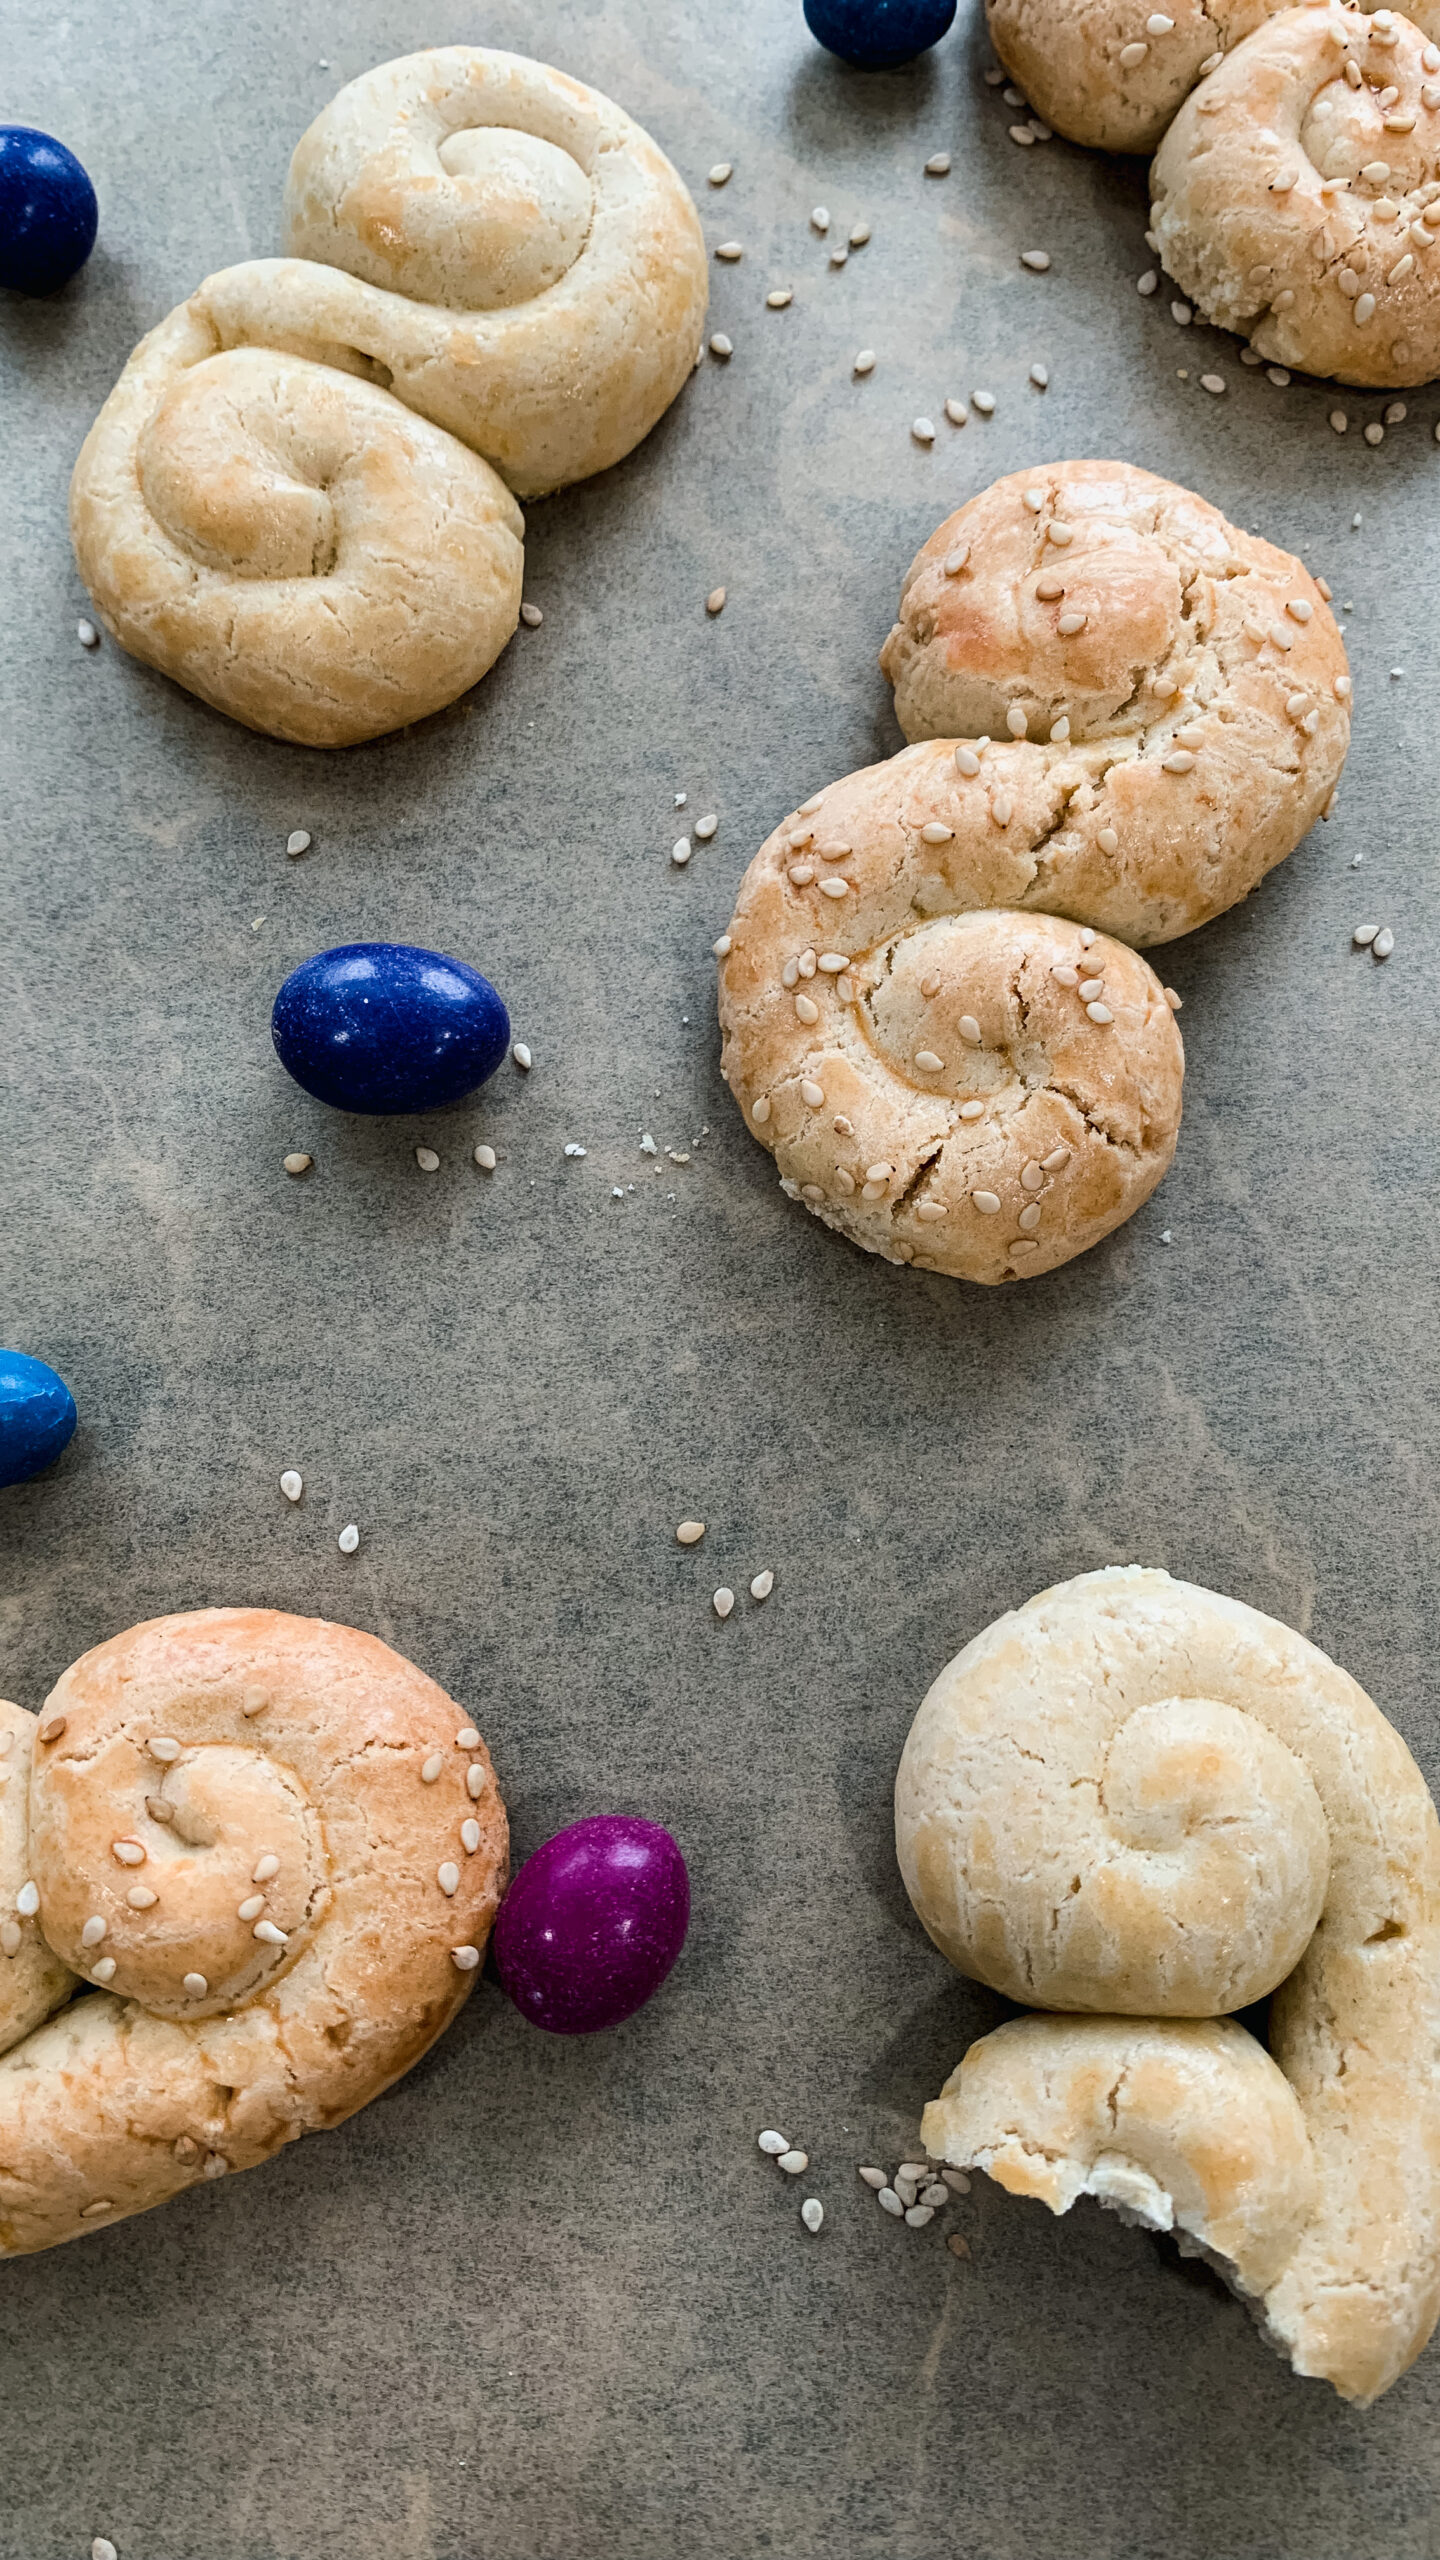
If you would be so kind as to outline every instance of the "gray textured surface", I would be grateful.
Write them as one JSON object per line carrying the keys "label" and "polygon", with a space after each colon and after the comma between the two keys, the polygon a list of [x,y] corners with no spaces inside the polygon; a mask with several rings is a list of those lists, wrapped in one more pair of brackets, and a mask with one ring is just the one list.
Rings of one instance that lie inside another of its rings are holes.
{"label": "gray textured surface", "polygon": [[[1311,1633],[1371,1688],[1435,1778],[1434,810],[1433,391],[1377,452],[1326,429],[1323,389],[1277,389],[1137,296],[1143,192],[1138,168],[1009,142],[973,25],[912,72],[858,82],[810,47],[794,0],[463,7],[255,0],[238,12],[0,0],[5,112],[58,130],[98,180],[103,244],[82,284],[52,306],[0,308],[7,449],[3,543],[4,1338],[55,1360],[79,1395],[82,1431],[52,1475],[1,1500],[0,1684],[31,1706],[82,1647],[152,1611],[254,1599],[374,1627],[451,1687],[491,1740],[522,1852],[584,1809],[635,1807],[672,1823],[691,1859],[697,1917],[684,1963],[648,2014],[590,2044],[528,2032],[485,1980],[445,2045],[385,2102],[265,2171],[0,2274],[0,2556],[72,2560],[101,2529],[138,2560],[1073,2560],[1413,2560],[1440,2552],[1440,2350],[1363,2417],[1270,2360],[1236,2307],[1091,2207],[1062,2224],[986,2190],[958,2209],[974,2263],[883,2221],[855,2182],[855,2161],[908,2153],[919,2107],[996,2005],[950,1976],[909,1917],[889,1846],[889,1782],[913,1705],[951,1650],[1001,1608],[1082,1567],[1137,1556],[1238,1594]],[[1352,605],[1356,738],[1338,815],[1242,910],[1171,953],[1190,1065],[1178,1165],[1154,1202],[1107,1247],[1030,1288],[989,1295],[861,1258],[786,1204],[718,1082],[709,945],[762,833],[806,791],[897,743],[875,659],[905,563],[948,506],[1003,468],[1084,451],[1121,454],[1179,477],[1304,555]],[[745,263],[714,271],[713,318],[736,342],[627,466],[530,511],[528,591],[546,610],[471,701],[424,731],[332,760],[249,737],[109,648],[84,656],[63,509],[69,460],[136,336],[214,266],[274,247],[288,150],[339,80],[425,40],[509,42],[607,87],[658,135]],[[272,992],[302,955],[370,933],[447,945],[495,974],[538,1063],[424,1127],[339,1121],[286,1084],[267,1041]],[[817,2244],[753,2144],[765,2122],[806,2141],[830,2219]],[[921,453],[908,421],[983,383],[999,410]],[[816,200],[875,236],[839,275],[806,225]],[[722,825],[683,876],[668,867],[678,790]],[[767,1564],[776,1596],[718,1625],[708,1595]],[[1396,927],[1387,968],[1348,949],[1364,916]],[[682,1148],[709,1126],[686,1169],[640,1157],[640,1131]],[[468,1160],[482,1134],[506,1153],[489,1183]],[[672,1542],[686,1512],[712,1524],[697,1553]],[[303,1187],[279,1171],[296,1144],[318,1160]],[[308,1479],[298,1512],[275,1489],[287,1463]]]}

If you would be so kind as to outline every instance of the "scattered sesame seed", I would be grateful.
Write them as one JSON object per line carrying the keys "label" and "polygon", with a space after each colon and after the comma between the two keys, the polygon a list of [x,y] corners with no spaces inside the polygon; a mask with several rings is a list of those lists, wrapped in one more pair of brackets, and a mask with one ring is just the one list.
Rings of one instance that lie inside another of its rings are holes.
{"label": "scattered sesame seed", "polygon": [[708,342],[711,355],[722,361],[726,361],[734,354],[733,343],[729,336],[723,333],[715,333]]}
{"label": "scattered sesame seed", "polygon": [[527,600],[520,605],[520,619],[527,628],[538,628],[543,622],[544,617],[542,608]]}
{"label": "scattered sesame seed", "polygon": [[1395,938],[1392,930],[1386,926],[1378,932],[1371,947],[1373,958],[1378,961],[1387,960],[1395,948]]}
{"label": "scattered sesame seed", "polygon": [[524,1042],[517,1042],[512,1045],[511,1055],[516,1066],[523,1071],[528,1072],[534,1063],[531,1049]]}
{"label": "scattered sesame seed", "polygon": [[1363,431],[1364,439],[1370,446],[1375,447],[1384,441],[1384,428],[1382,424],[1373,421],[1366,424]]}
{"label": "scattered sesame seed", "polygon": [[849,246],[853,249],[862,247],[868,243],[871,237],[871,227],[864,221],[853,226],[849,235]]}
{"label": "scattered sesame seed", "polygon": [[303,1493],[303,1479],[299,1471],[292,1469],[285,1469],[279,1479],[279,1487],[284,1497],[293,1504],[299,1501]]}
{"label": "scattered sesame seed", "polygon": [[781,2155],[789,2151],[791,2147],[788,2137],[776,2131],[768,2130],[761,2132],[758,2138],[758,2148],[767,2156],[778,2159]]}
{"label": "scattered sesame seed", "polygon": [[1020,263],[1031,272],[1042,273],[1047,272],[1051,265],[1050,254],[1043,250],[1029,250],[1020,252]]}
{"label": "scattered sesame seed", "polygon": [[1193,309],[1189,304],[1182,301],[1174,301],[1170,306],[1172,319],[1180,326],[1189,326],[1193,319]]}
{"label": "scattered sesame seed", "polygon": [[774,311],[788,307],[793,299],[792,288],[777,288],[766,294],[766,306]]}
{"label": "scattered sesame seed", "polygon": [[1352,935],[1354,945],[1361,948],[1368,948],[1373,944],[1380,929],[1377,925],[1362,924],[1355,928]]}
{"label": "scattered sesame seed", "polygon": [[887,2213],[897,2218],[903,2215],[905,2209],[898,2194],[887,2184],[878,2191],[877,2202]]}
{"label": "scattered sesame seed", "polygon": [[1049,380],[1048,368],[1042,363],[1036,362],[1029,369],[1029,379],[1034,386],[1042,390],[1048,388]]}
{"label": "scattered sesame seed", "polygon": [[493,1172],[497,1166],[497,1155],[493,1146],[482,1142],[476,1146],[473,1152],[473,1159],[477,1167],[487,1172]]}
{"label": "scattered sesame seed", "polygon": [[99,647],[100,634],[95,625],[87,619],[82,619],[77,624],[77,637],[81,645],[89,651]]}
{"label": "scattered sesame seed", "polygon": [[886,2173],[874,2167],[861,2165],[858,2169],[859,2178],[876,2193],[888,2185]]}
{"label": "scattered sesame seed", "polygon": [[312,1168],[313,1159],[308,1153],[292,1152],[283,1158],[283,1168],[289,1176],[296,1177],[304,1174]]}
{"label": "scattered sesame seed", "polygon": [[705,599],[705,609],[708,616],[716,617],[723,611],[727,598],[727,591],[722,585],[712,590]]}
{"label": "scattered sesame seed", "polygon": [[712,953],[714,957],[722,960],[728,956],[733,947],[733,941],[730,934],[726,933],[720,936],[712,946]]}
{"label": "scattered sesame seed", "polygon": [[904,2217],[907,2227],[917,2229],[926,2227],[934,2217],[934,2209],[917,2202],[910,2205],[905,2211]]}
{"label": "scattered sesame seed", "polygon": [[[962,427],[968,423],[968,412],[965,402],[961,399],[952,397],[945,400],[944,413],[948,421],[956,427]],[[946,574],[955,574],[946,560]],[[964,549],[968,557],[968,544]]]}
{"label": "scattered sesame seed", "polygon": [[1157,291],[1159,282],[1158,274],[1153,270],[1147,270],[1137,280],[1137,292],[1143,297],[1148,298]]}
{"label": "scattered sesame seed", "polygon": [[713,1594],[712,1605],[716,1616],[723,1621],[731,1614],[735,1604],[734,1592],[727,1586],[721,1586]]}
{"label": "scattered sesame seed", "polygon": [[683,836],[672,845],[670,857],[672,864],[678,867],[684,867],[689,863],[694,849],[689,836]]}
{"label": "scattered sesame seed", "polygon": [[1036,138],[1028,125],[1012,125],[1008,130],[1011,141],[1021,147],[1032,147]]}
{"label": "scattered sesame seed", "polygon": [[801,2174],[809,2165],[809,2155],[799,2148],[788,2149],[777,2157],[777,2164],[784,2173],[792,2176]]}
{"label": "scattered sesame seed", "polygon": [[737,241],[728,241],[718,245],[714,253],[716,258],[722,262],[731,263],[739,261],[743,254],[742,245]]}
{"label": "scattered sesame seed", "polygon": [[767,1568],[758,1573],[749,1584],[750,1597],[757,1602],[762,1602],[770,1596],[774,1588],[775,1578],[773,1570]]}
{"label": "scattered sesame seed", "polygon": [[587,1148],[579,1142],[572,1141],[565,1143],[563,1150],[565,1157],[571,1159],[584,1159],[588,1152]]}
{"label": "scattered sesame seed", "polygon": [[996,403],[994,395],[985,390],[977,390],[972,395],[972,405],[982,416],[989,417],[994,413]]}
{"label": "scattered sesame seed", "polygon": [[417,1165],[422,1172],[433,1173],[439,1169],[440,1159],[437,1153],[431,1148],[424,1146],[417,1146],[414,1151]]}
{"label": "scattered sesame seed", "polygon": [[1223,376],[1211,373],[1200,376],[1200,387],[1213,396],[1218,396],[1224,393],[1226,386]]}
{"label": "scattered sesame seed", "polygon": [[699,842],[709,842],[718,830],[718,816],[712,813],[703,816],[695,822],[692,833]]}
{"label": "scattered sesame seed", "polygon": [[693,1519],[686,1519],[679,1524],[675,1534],[678,1543],[687,1547],[698,1543],[705,1533],[706,1523]]}
{"label": "scattered sesame seed", "polygon": [[868,376],[874,369],[876,358],[873,349],[865,348],[858,352],[853,362],[852,371],[855,376]]}
{"label": "scattered sesame seed", "polygon": [[847,246],[841,245],[832,248],[830,252],[829,263],[832,268],[842,268],[848,261],[849,252]]}
{"label": "scattered sesame seed", "polygon": [[948,175],[951,169],[951,155],[947,152],[939,152],[930,156],[924,165],[925,175],[940,177]]}
{"label": "scattered sesame seed", "polygon": [[800,2209],[800,2217],[805,2228],[813,2235],[820,2231],[824,2218],[823,2204],[817,2198],[806,2198]]}
{"label": "scattered sesame seed", "polygon": [[727,161],[723,161],[712,166],[708,173],[708,182],[715,187],[721,187],[727,183],[733,173],[733,164]]}
{"label": "scattered sesame seed", "polygon": [[918,416],[912,421],[911,434],[916,442],[927,446],[934,443],[936,432],[933,422],[928,417]]}
{"label": "scattered sesame seed", "polygon": [[355,1553],[360,1543],[360,1533],[357,1525],[352,1523],[342,1528],[337,1541],[340,1552],[347,1555]]}
{"label": "scattered sesame seed", "polygon": [[303,829],[298,829],[291,832],[287,838],[285,851],[290,859],[298,859],[308,851],[313,840],[309,832]]}

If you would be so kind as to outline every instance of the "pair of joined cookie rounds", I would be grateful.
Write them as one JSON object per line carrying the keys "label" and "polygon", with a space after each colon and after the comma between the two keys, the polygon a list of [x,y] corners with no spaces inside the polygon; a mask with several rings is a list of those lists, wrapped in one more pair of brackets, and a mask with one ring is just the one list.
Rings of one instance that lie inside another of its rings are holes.
{"label": "pair of joined cookie rounds", "polygon": [[1204,318],[1246,337],[1264,360],[1364,387],[1411,387],[1440,374],[1440,59],[1440,0],[1415,0],[1405,13],[1318,0],[1278,8],[1273,0],[1170,0],[1154,11],[1142,0],[988,0],[989,28],[999,56],[1048,123],[1075,141],[1119,151],[1151,151],[1151,238],[1167,272]]}
{"label": "pair of joined cookie rounds", "polygon": [[1328,807],[1348,748],[1351,679],[1327,592],[1294,557],[1234,527],[1207,502],[1131,465],[1095,461],[1053,465],[1001,479],[944,523],[914,560],[882,659],[909,748],[814,795],[776,829],[744,875],[732,923],[717,945],[724,1073],[753,1133],[775,1154],[785,1191],[842,1234],[892,1260],[985,1283],[1048,1272],[1112,1231],[1149,1197],[1174,1157],[1184,1061],[1172,996],[1138,952],[1206,923],[1251,890]]}

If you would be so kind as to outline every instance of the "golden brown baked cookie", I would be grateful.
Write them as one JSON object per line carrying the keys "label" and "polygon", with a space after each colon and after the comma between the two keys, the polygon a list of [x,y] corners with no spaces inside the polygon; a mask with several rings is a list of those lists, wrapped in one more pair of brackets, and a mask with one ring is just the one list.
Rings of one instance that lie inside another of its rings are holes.
{"label": "golden brown baked cookie", "polygon": [[[1071,140],[1093,147],[1122,152],[1153,152],[1188,94],[1247,37],[1277,13],[1286,0],[1168,0],[1165,8],[1150,9],[1144,0],[986,0],[989,29],[997,54],[1043,119]],[[1440,32],[1440,0],[1416,0],[1406,13],[1427,37]]]}
{"label": "golden brown baked cookie", "polygon": [[[896,1777],[896,1834],[902,1873],[922,1923],[956,1967],[1035,2007],[1102,2012],[1081,2030],[1070,2016],[1035,2017],[984,2041],[925,2117],[929,2145],[1063,2211],[1081,2191],[1186,2233],[1225,2263],[1295,2367],[1363,2403],[1387,2387],[1421,2350],[1440,2310],[1440,2098],[1434,2070],[1440,1997],[1440,1826],[1422,1777],[1398,1735],[1353,1680],[1295,1633],[1239,1603],[1138,1567],[1083,1574],[986,1628],[937,1678],[916,1716]],[[1242,2006],[1271,1988],[1271,2063],[1242,2037],[1163,2024]],[[1310,2206],[1292,2119],[1272,2072],[1292,2088],[1314,2165]]]}
{"label": "golden brown baked cookie", "polygon": [[1329,802],[1347,752],[1351,685],[1343,642],[1322,589],[1295,557],[1234,526],[1206,500],[1127,463],[1080,460],[1009,474],[969,501],[939,528],[913,560],[881,659],[906,737],[990,742],[963,805],[988,847],[984,803],[1000,795],[1012,812],[1004,833],[1014,903],[1041,904],[1144,946],[1190,931],[1242,898],[1295,847]]}
{"label": "golden brown baked cookie", "polygon": [[916,821],[892,766],[843,782],[779,828],[749,866],[721,949],[722,1070],[753,1134],[775,1154],[784,1190],[849,1239],[891,1260],[990,1284],[1049,1271],[1101,1239],[1147,1199],[1174,1156],[1184,1059],[1172,1011],[1149,966],[1127,948],[1052,917],[978,905],[960,833],[936,820]]}
{"label": "golden brown baked cookie", "polygon": [[[246,726],[304,745],[336,748],[373,737],[444,708],[485,674],[516,628],[521,597],[523,517],[490,465],[370,382],[269,346],[235,343],[235,317],[265,270],[249,266],[212,278],[140,343],[86,439],[72,477],[69,521],[78,564],[104,624],[123,646]],[[212,297],[218,288],[226,306],[223,330]]]}
{"label": "golden brown baked cookie", "polygon": [[545,65],[505,52],[455,45],[406,56],[351,81],[311,125],[295,150],[285,192],[286,261],[272,266],[271,341],[332,359],[336,344],[377,367],[396,395],[485,456],[521,496],[533,496],[610,467],[642,440],[683,386],[696,360],[708,296],[706,248],[692,200],[674,168],[639,125],[607,97]]}
{"label": "golden brown baked cookie", "polygon": [[1157,153],[1151,174],[1152,224],[1166,270],[1207,318],[1246,337],[1266,359],[1364,387],[1423,384],[1440,372],[1440,262],[1433,246],[1440,223],[1440,47],[1407,17],[1382,9],[1370,16],[1324,1],[1277,14],[1246,40],[1182,107]]}
{"label": "golden brown baked cookie", "polygon": [[303,2133],[340,2123],[411,2067],[453,2017],[476,1974],[506,1875],[508,1829],[489,1758],[468,1720],[438,1686],[372,1636],[263,1609],[212,1609],[147,1622],[85,1654],[55,1685],[36,1727],[21,1897],[36,1908],[39,1936],[55,1962],[40,2011],[94,1985],[42,2025],[0,2009],[0,2257],[36,2251],[166,2200],[202,2178],[257,2165]]}

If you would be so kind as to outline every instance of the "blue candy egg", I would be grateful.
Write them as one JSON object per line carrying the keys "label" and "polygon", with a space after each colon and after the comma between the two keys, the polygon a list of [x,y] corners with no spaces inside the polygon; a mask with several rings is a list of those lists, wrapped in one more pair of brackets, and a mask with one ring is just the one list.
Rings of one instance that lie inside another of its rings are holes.
{"label": "blue candy egg", "polygon": [[936,44],[946,34],[955,16],[956,0],[804,0],[804,15],[812,33],[824,48],[856,67],[876,70],[896,67]]}
{"label": "blue candy egg", "polygon": [[306,1091],[331,1107],[359,1114],[419,1113],[456,1101],[490,1078],[505,1054],[510,1036],[509,1014],[494,987],[467,963],[427,949],[386,943],[358,943],[329,949],[299,966],[284,983],[275,1001],[271,1027],[275,1049],[286,1070]]}
{"label": "blue candy egg", "polygon": [[28,1480],[51,1465],[68,1443],[77,1426],[77,1409],[71,1392],[59,1375],[44,1363],[21,1352],[0,1350],[0,1488]]}
{"label": "blue candy egg", "polygon": [[49,294],[67,282],[86,262],[94,245],[99,222],[95,190],[83,165],[61,142],[36,129],[18,125],[0,125],[0,285],[33,296]]}

